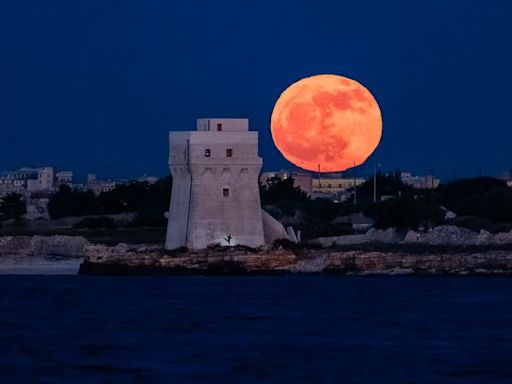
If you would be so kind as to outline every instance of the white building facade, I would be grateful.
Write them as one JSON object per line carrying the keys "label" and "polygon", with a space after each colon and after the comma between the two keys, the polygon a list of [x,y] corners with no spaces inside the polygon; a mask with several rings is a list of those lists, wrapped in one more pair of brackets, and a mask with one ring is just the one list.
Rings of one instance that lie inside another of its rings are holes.
{"label": "white building facade", "polygon": [[258,155],[258,133],[249,131],[248,119],[198,119],[197,124],[197,131],[177,132],[170,132],[170,149],[169,164],[173,179],[173,184],[168,221],[166,249],[174,249],[184,247],[199,249],[215,244],[228,245],[242,245],[258,247],[265,243],[264,227],[259,193],[258,178],[263,161]]}

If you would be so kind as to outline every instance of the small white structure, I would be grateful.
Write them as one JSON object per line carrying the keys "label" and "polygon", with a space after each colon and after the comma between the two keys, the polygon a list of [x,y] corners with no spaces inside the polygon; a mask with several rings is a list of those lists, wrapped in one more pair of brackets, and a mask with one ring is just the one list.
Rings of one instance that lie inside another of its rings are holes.
{"label": "small white structure", "polygon": [[[166,249],[174,249],[185,246],[191,249],[201,249],[213,244],[232,245],[262,246],[266,239],[275,239],[277,235],[264,233],[264,225],[274,219],[263,220],[259,193],[258,178],[263,161],[258,155],[258,133],[249,131],[247,119],[212,119],[197,119],[197,131],[171,132],[169,136],[170,142],[169,164],[173,179],[173,184],[168,221]],[[286,232],[283,227],[282,232],[286,237]],[[272,221],[273,229],[277,223]],[[276,230],[281,231],[282,226]]]}

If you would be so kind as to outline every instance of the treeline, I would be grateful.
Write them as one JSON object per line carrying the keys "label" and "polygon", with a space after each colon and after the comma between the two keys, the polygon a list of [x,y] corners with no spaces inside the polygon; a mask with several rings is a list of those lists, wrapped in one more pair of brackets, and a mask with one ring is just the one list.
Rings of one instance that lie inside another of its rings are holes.
{"label": "treeline", "polygon": [[[365,208],[365,213],[374,218],[376,227],[381,228],[393,227],[406,228],[430,227],[442,224],[451,224],[478,231],[483,229],[493,233],[510,230],[512,226],[512,191],[507,185],[505,181],[489,177],[479,177],[468,179],[463,179],[448,183],[442,184],[434,190],[416,190],[404,187],[400,196],[374,204],[368,204]],[[454,218],[447,217],[447,212],[452,212],[457,216]]]}
{"label": "treeline", "polygon": [[0,223],[4,221],[11,220],[21,220],[22,216],[27,214],[26,203],[23,199],[22,195],[15,193],[10,193],[0,198]]}
{"label": "treeline", "polygon": [[[289,178],[284,180],[274,179],[267,185],[261,186],[262,204],[270,213],[287,225],[291,225],[301,230],[305,238],[352,233],[352,228],[346,217],[352,213],[361,212],[373,219],[375,228],[384,228],[395,227],[401,229],[429,228],[442,224],[452,224],[478,231],[482,229],[495,233],[512,229],[512,191],[503,180],[487,177],[464,179],[444,184],[433,190],[415,189],[401,182],[399,172],[388,174],[377,173],[377,203],[373,201],[374,186],[372,177],[356,189],[357,205],[353,200],[337,203],[324,199],[311,200],[301,191],[293,185],[293,180]],[[450,218],[449,212],[455,213],[456,218]]]}
{"label": "treeline", "polygon": [[[70,216],[105,215],[132,212],[137,213],[133,225],[150,226],[159,226],[167,224],[164,213],[168,210],[172,185],[171,175],[154,183],[142,182],[133,182],[117,186],[113,190],[96,195],[91,191],[84,191],[74,190],[67,186],[61,186],[58,192],[54,193],[49,200],[48,207],[49,214],[52,219],[57,219]],[[106,218],[101,222],[97,220],[89,220],[91,225],[108,224]]]}
{"label": "treeline", "polygon": [[[348,215],[360,212],[373,219],[375,228],[395,227],[402,229],[430,228],[442,224],[452,224],[478,231],[482,229],[495,233],[512,229],[512,191],[503,180],[486,177],[464,179],[444,184],[433,190],[415,189],[403,183],[398,173],[385,174],[379,173],[377,177],[377,203],[373,202],[373,176],[357,188],[357,205],[351,200],[339,203],[324,199],[312,200],[301,190],[293,185],[293,179],[271,179],[268,184],[259,186],[263,208],[284,224],[301,230],[304,238],[348,234],[353,232],[351,224],[347,219]],[[96,196],[93,192],[77,191],[64,186],[51,197],[48,207],[51,218],[56,219],[68,216],[102,215],[132,212],[137,214],[132,226],[166,226],[164,213],[168,210],[173,179],[169,176],[151,184],[144,182],[134,182],[118,186],[113,190]],[[9,196],[3,212],[0,204],[0,219],[22,215],[26,211],[19,197]],[[114,223],[107,218],[85,219],[80,225],[87,227],[109,227]],[[456,218],[450,218],[449,211],[456,214]]]}

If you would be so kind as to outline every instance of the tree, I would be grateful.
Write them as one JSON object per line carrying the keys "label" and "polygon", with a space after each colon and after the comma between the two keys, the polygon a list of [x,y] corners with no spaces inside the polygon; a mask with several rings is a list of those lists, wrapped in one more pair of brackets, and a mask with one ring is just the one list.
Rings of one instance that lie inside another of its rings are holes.
{"label": "tree", "polygon": [[3,197],[0,201],[0,221],[9,220],[9,219],[20,220],[23,215],[27,213],[26,203],[23,199],[22,195],[15,193],[9,193]]}
{"label": "tree", "polygon": [[260,192],[261,202],[263,206],[268,205],[273,205],[277,207],[286,215],[291,216],[295,213],[295,209],[309,200],[307,194],[298,187],[294,186],[294,182],[293,178],[287,178],[283,179],[275,177],[269,180],[267,184],[263,185],[260,185]]}
{"label": "tree", "polygon": [[172,184],[171,175],[152,184],[145,182],[133,182],[121,185],[109,191],[96,196],[92,191],[81,191],[73,190],[67,186],[62,186],[56,193],[51,196],[48,206],[49,213],[52,219],[56,219],[68,216],[80,216],[102,214],[115,214],[129,212],[136,212],[137,216],[133,224],[139,226],[161,226],[167,224],[163,213],[168,210],[170,200]]}
{"label": "tree", "polygon": [[73,190],[68,186],[64,185],[60,187],[59,191],[53,194],[50,199],[48,205],[48,209],[51,219],[57,219],[69,216],[81,216],[102,213],[96,197],[92,191],[81,191]]}
{"label": "tree", "polygon": [[505,181],[488,177],[476,177],[478,178],[464,179],[439,186],[432,197],[432,199],[460,216],[471,216],[490,219],[493,223],[505,222],[512,223],[512,190],[507,186]]}
{"label": "tree", "polygon": [[365,213],[375,219],[375,227],[380,228],[384,228],[395,227],[403,229],[416,229],[420,226],[424,226],[429,227],[437,225],[443,222],[445,213],[438,205],[431,203],[423,199],[416,199],[409,195],[401,197],[394,198],[368,207]]}

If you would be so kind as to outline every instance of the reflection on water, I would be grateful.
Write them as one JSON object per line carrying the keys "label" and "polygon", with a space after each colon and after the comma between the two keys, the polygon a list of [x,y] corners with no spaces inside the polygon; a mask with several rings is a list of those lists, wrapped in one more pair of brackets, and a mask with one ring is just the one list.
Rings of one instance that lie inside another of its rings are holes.
{"label": "reflection on water", "polygon": [[512,280],[504,278],[369,278],[309,276],[232,278],[226,277],[161,277],[157,278],[21,276],[1,276],[0,281],[0,382],[29,382],[222,383],[277,383],[400,382],[509,382],[512,378]]}

